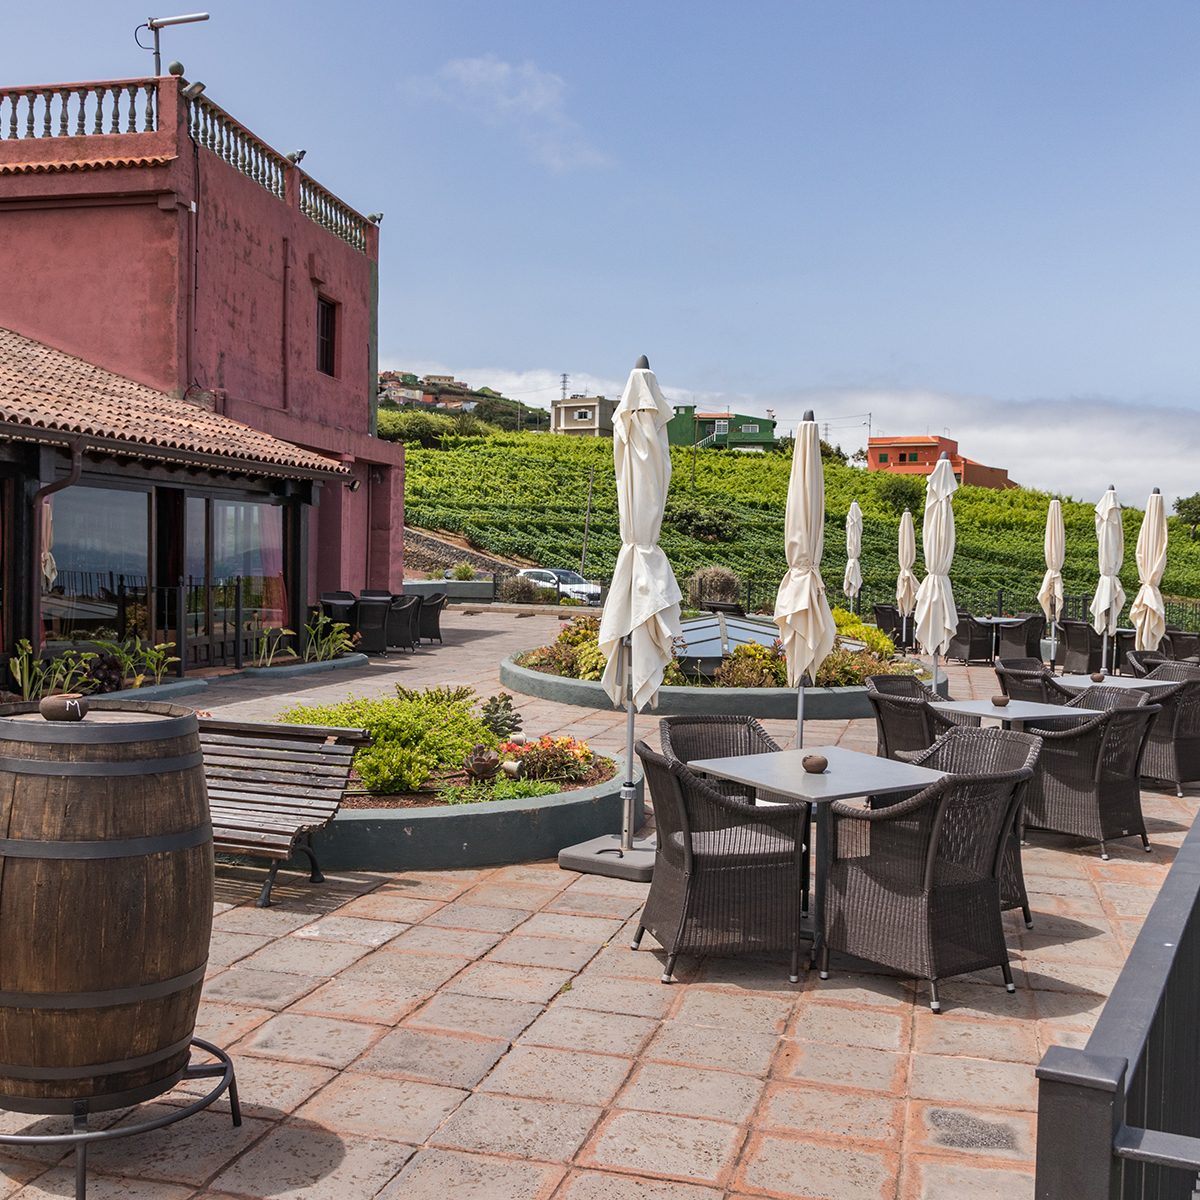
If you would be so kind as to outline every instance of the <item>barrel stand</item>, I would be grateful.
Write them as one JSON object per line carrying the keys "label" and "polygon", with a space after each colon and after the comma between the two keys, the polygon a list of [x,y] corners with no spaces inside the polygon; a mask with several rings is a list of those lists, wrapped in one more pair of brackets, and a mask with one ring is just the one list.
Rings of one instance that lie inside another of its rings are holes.
{"label": "barrel stand", "polygon": [[89,1131],[87,1101],[76,1101],[73,1110],[73,1128],[70,1133],[49,1135],[0,1135],[0,1145],[29,1146],[75,1146],[75,1200],[86,1200],[87,1151],[91,1144],[133,1136],[168,1126],[186,1118],[208,1107],[224,1093],[229,1092],[232,1122],[235,1128],[241,1126],[242,1118],[233,1063],[226,1052],[199,1038],[192,1038],[191,1045],[209,1054],[218,1061],[197,1064],[189,1062],[181,1079],[219,1078],[214,1088],[192,1103],[155,1120],[103,1130]]}

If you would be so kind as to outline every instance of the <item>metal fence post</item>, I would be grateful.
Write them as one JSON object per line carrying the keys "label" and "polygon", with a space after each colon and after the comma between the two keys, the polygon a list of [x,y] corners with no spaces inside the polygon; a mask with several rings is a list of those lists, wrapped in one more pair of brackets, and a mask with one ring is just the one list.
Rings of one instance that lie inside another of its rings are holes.
{"label": "metal fence post", "polygon": [[753,612],[752,599],[752,588],[753,582],[752,577],[747,577],[746,584],[746,594],[745,611],[749,613]]}
{"label": "metal fence post", "polygon": [[238,575],[235,580],[234,609],[235,634],[234,659],[236,668],[241,669],[244,664],[243,633],[242,629],[243,621],[243,606],[242,577]]}
{"label": "metal fence post", "polygon": [[1126,1059],[1095,1056],[1082,1050],[1051,1045],[1036,1070],[1039,1081],[1035,1200],[1110,1200],[1118,1195],[1117,1188],[1123,1168],[1114,1155],[1114,1139],[1124,1119]]}
{"label": "metal fence post", "polygon": [[176,627],[178,662],[176,666],[176,675],[181,678],[185,676],[187,655],[186,600],[186,586],[181,575],[176,590]]}

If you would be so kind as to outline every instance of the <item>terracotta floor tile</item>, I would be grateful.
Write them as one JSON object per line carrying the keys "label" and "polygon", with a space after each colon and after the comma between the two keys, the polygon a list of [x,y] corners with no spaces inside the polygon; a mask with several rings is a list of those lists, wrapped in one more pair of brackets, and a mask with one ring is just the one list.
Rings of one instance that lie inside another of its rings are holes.
{"label": "terracotta floor tile", "polygon": [[327,1018],[289,1013],[276,1016],[253,1032],[236,1048],[241,1053],[342,1069],[363,1053],[382,1031],[380,1027]]}
{"label": "terracotta floor tile", "polygon": [[960,1055],[1017,1062],[1036,1063],[1041,1057],[1035,1029],[1029,1021],[1007,1021],[991,1018],[960,1018],[954,1013],[934,1014],[927,1009],[915,1011],[913,1028],[914,1034],[913,1049],[920,1053],[940,1055]]}
{"label": "terracotta floor tile", "polygon": [[854,1088],[901,1095],[907,1079],[907,1057],[898,1054],[860,1048],[829,1046],[818,1043],[787,1041],[773,1067],[773,1073],[786,1080],[801,1081],[814,1086],[828,1085],[840,1088]]}
{"label": "terracotta floor tile", "polygon": [[243,960],[237,969],[291,974],[304,978],[314,976],[333,977],[371,951],[369,945],[303,938],[298,936],[287,936],[278,939]]}
{"label": "terracotta floor tile", "polygon": [[537,1002],[526,1002],[443,992],[434,996],[418,1010],[412,1013],[406,1022],[408,1026],[436,1029],[510,1040],[514,1039],[543,1013],[543,1006]]}
{"label": "terracotta floor tile", "polygon": [[734,1028],[725,1030],[720,1037],[714,1037],[708,1030],[671,1021],[665,1023],[644,1052],[645,1058],[685,1065],[721,1069],[752,1075],[766,1075],[779,1044],[778,1037],[771,1034],[748,1032]]}
{"label": "terracotta floor tile", "polygon": [[513,934],[500,941],[487,955],[484,961],[552,968],[575,972],[581,970],[597,953],[597,946],[580,941],[543,936],[529,937]]}
{"label": "terracotta floor tile", "polygon": [[560,938],[572,938],[596,947],[602,945],[619,932],[623,924],[622,919],[580,915],[555,911],[538,911],[517,928],[521,935]]}
{"label": "terracotta floor tile", "polygon": [[563,1168],[557,1165],[525,1162],[448,1150],[430,1149],[420,1151],[379,1195],[377,1200],[485,1200],[489,1197],[507,1200],[547,1200],[563,1176]]}
{"label": "terracotta floor tile", "polygon": [[889,1200],[894,1191],[898,1163],[894,1157],[882,1151],[859,1148],[851,1144],[839,1145],[771,1133],[754,1136],[750,1141],[737,1174],[736,1186],[752,1191],[758,1190],[794,1196],[820,1197],[824,1200]]}
{"label": "terracotta floor tile", "polygon": [[441,901],[377,891],[368,895],[357,898],[338,911],[339,918],[372,920],[392,924],[413,924],[421,921],[440,910],[443,905]]}
{"label": "terracotta floor tile", "polygon": [[[196,1194],[191,1185],[175,1185],[152,1180],[141,1180],[125,1176],[102,1175],[90,1170],[87,1185],[88,1200],[187,1200]],[[0,1198],[7,1200],[10,1196],[17,1200],[64,1200],[75,1195],[74,1167],[69,1165],[50,1170],[18,1191],[11,1192],[6,1189],[4,1176],[0,1176]]]}
{"label": "terracotta floor tile", "polygon": [[627,1077],[633,1065],[632,1059],[543,1047],[517,1046],[510,1050],[479,1085],[482,1091],[518,1096],[583,1104],[605,1105],[611,1101]]}
{"label": "terracotta floor tile", "polygon": [[573,973],[569,971],[486,961],[481,961],[470,966],[454,979],[450,990],[459,994],[527,1002],[546,1003],[572,981]]}
{"label": "terracotta floor tile", "polygon": [[404,1026],[386,1033],[355,1065],[357,1070],[386,1075],[395,1075],[453,1087],[471,1088],[478,1083],[509,1048],[508,1041],[465,1036]]}
{"label": "terracotta floor tile", "polygon": [[526,1045],[543,1045],[589,1052],[634,1056],[642,1050],[658,1027],[658,1022],[652,1019],[620,1013],[603,1012],[569,1006],[560,1000],[554,1004],[525,1031],[521,1042]]}
{"label": "terracotta floor tile", "polygon": [[288,1012],[348,1019],[386,1025],[394,1024],[425,1001],[430,993],[426,990],[414,990],[386,985],[380,982],[338,978],[334,978],[289,1007]]}
{"label": "terracotta floor tile", "polygon": [[722,1191],[700,1185],[684,1184],[677,1181],[665,1181],[590,1171],[572,1175],[554,1200],[722,1200]]}
{"label": "terracotta floor tile", "polygon": [[204,990],[204,999],[244,1007],[254,1007],[276,1010],[283,1009],[325,982],[325,978],[318,975],[304,975],[288,972],[259,970],[238,964],[206,983]]}
{"label": "terracotta floor tile", "polygon": [[595,1107],[475,1093],[442,1125],[432,1140],[435,1144],[446,1148],[497,1153],[549,1162],[567,1162],[575,1155],[601,1114],[601,1109]]}
{"label": "terracotta floor tile", "polygon": [[753,1123],[766,1129],[811,1136],[846,1139],[851,1143],[878,1143],[890,1148],[896,1144],[904,1129],[904,1102],[890,1097],[826,1088],[814,1088],[807,1084],[771,1083]]}
{"label": "terracotta floor tile", "polygon": [[296,1115],[298,1120],[310,1122],[336,1132],[419,1145],[429,1137],[446,1116],[455,1110],[469,1093],[464,1090],[403,1079],[346,1071],[301,1107]]}
{"label": "terracotta floor tile", "polygon": [[966,1104],[1031,1111],[1036,1107],[1036,1079],[1027,1064],[935,1055],[913,1054],[909,1090],[914,1098],[936,1101],[945,1105]]}
{"label": "terracotta floor tile", "polygon": [[669,1177],[705,1183],[719,1183],[728,1173],[741,1138],[736,1126],[715,1121],[655,1113],[616,1111],[606,1119],[580,1157],[581,1165]]}
{"label": "terracotta floor tile", "polygon": [[344,908],[335,915],[325,917],[296,931],[294,937],[306,939],[317,939],[363,945],[375,948],[385,944],[409,928],[407,924],[392,921],[369,919],[347,915]]}
{"label": "terracotta floor tile", "polygon": [[528,917],[529,910],[474,905],[455,900],[427,919],[425,923],[429,926],[477,930],[502,933],[511,931]]}
{"label": "terracotta floor tile", "polygon": [[471,959],[483,955],[504,936],[498,932],[490,931],[455,929],[420,924],[409,928],[388,945],[390,949],[398,951],[436,954],[450,957]]}
{"label": "terracotta floor tile", "polygon": [[704,1070],[652,1062],[640,1065],[616,1100],[616,1107],[703,1118],[738,1124],[748,1121],[755,1109],[764,1087],[763,1081],[749,1076],[714,1070]]}
{"label": "terracotta floor tile", "polygon": [[914,1155],[907,1159],[901,1193],[902,1200],[990,1200],[1034,1200],[1034,1177],[1032,1172],[994,1165],[982,1166],[960,1158],[938,1158]]}

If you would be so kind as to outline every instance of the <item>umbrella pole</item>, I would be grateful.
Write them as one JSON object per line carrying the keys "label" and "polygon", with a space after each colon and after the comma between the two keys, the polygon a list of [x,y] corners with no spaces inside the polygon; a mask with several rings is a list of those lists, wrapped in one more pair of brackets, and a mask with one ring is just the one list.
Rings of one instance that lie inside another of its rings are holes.
{"label": "umbrella pole", "polygon": [[633,850],[633,813],[636,790],[633,778],[633,770],[635,735],[635,709],[633,693],[631,636],[627,635],[621,643],[624,657],[626,688],[626,765],[625,780],[621,788],[622,816],[621,853]]}
{"label": "umbrella pole", "polygon": [[933,691],[936,696],[938,693],[939,673],[938,666],[938,654],[935,650],[932,655],[933,681]]}
{"label": "umbrella pole", "polygon": [[1056,664],[1056,628],[1057,606],[1053,606],[1050,624],[1051,660],[1051,669],[1053,670]]}
{"label": "umbrella pole", "polygon": [[798,687],[797,698],[796,749],[803,748],[803,734],[805,687],[802,679]]}
{"label": "umbrella pole", "polygon": [[1107,624],[1106,625],[1102,640],[1102,658],[1100,670],[1102,674],[1107,674],[1108,650],[1109,637],[1108,633]]}

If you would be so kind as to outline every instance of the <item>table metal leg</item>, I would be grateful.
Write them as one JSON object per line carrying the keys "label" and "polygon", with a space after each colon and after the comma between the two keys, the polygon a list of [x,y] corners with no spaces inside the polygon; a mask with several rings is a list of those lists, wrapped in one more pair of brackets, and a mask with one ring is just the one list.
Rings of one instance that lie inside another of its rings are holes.
{"label": "table metal leg", "polygon": [[[825,803],[814,804],[814,827],[816,835],[816,847],[812,914],[814,931],[810,962],[814,964],[820,962],[819,955],[824,942],[824,913],[825,893],[831,845],[829,833],[829,805]],[[828,979],[828,971],[820,971],[820,978]]]}

